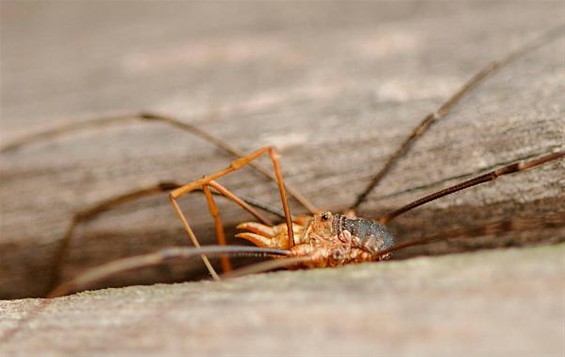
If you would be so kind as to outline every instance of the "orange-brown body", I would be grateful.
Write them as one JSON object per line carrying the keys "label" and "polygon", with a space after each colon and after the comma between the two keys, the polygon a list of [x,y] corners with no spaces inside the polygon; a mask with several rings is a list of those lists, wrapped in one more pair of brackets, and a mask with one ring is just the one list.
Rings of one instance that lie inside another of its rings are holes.
{"label": "orange-brown body", "polygon": [[377,222],[343,216],[325,211],[293,221],[293,241],[291,245],[286,223],[273,226],[269,226],[254,222],[241,223],[237,228],[248,230],[235,236],[245,239],[260,247],[267,248],[286,249],[291,251],[290,257],[305,257],[309,258],[302,266],[309,268],[316,268],[335,267],[353,263],[358,263],[385,259],[389,256],[378,256],[378,252],[391,246],[394,242],[393,238],[384,227]]}

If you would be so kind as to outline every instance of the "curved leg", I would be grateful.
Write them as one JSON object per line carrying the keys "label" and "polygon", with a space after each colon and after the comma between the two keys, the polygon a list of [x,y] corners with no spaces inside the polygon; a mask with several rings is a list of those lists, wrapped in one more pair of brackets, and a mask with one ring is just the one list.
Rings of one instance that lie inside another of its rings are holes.
{"label": "curved leg", "polygon": [[75,278],[64,283],[58,286],[46,296],[51,298],[68,294],[76,289],[125,271],[164,264],[173,260],[191,258],[198,255],[217,256],[225,255],[238,256],[250,256],[265,257],[276,256],[283,257],[288,256],[289,251],[285,250],[254,247],[232,246],[208,246],[200,248],[186,247],[175,247],[167,248],[151,253],[125,258],[115,260],[89,270]]}
{"label": "curved leg", "polygon": [[500,60],[491,63],[482,69],[472,77],[454,94],[435,111],[426,115],[396,151],[390,157],[382,168],[374,174],[366,188],[362,192],[358,194],[354,203],[348,210],[356,210],[366,200],[368,196],[389,172],[395,167],[398,162],[411,148],[418,138],[425,134],[430,128],[435,123],[446,116],[452,108],[460,102],[470,92],[481,84],[486,79],[503,66],[531,51],[544,45],[555,39],[563,36],[564,32],[563,26],[548,31],[538,38],[519,49],[511,53]]}
{"label": "curved leg", "polygon": [[[98,118],[82,121],[73,121],[65,125],[59,126],[52,129],[25,136],[5,145],[0,148],[0,153],[12,151],[24,146],[66,134],[91,128],[99,127],[128,122],[133,120],[155,122],[159,122],[192,134],[216,146],[229,155],[233,157],[245,157],[244,153],[220,139],[194,125],[179,120],[172,117],[162,115],[149,112],[141,112],[135,113]],[[287,185],[287,191],[295,200],[311,213],[315,213],[318,209],[296,189]],[[268,179],[272,181],[276,182],[276,178],[268,169],[257,163],[254,162],[249,164]]]}
{"label": "curved leg", "polygon": [[[111,210],[127,203],[135,201],[145,197],[161,193],[169,192],[182,186],[182,185],[171,181],[167,181],[133,190],[129,192],[111,197],[91,207],[82,210],[73,214],[61,242],[51,267],[50,280],[48,286],[49,290],[56,286],[60,281],[62,269],[67,258],[71,241],[78,226],[83,223],[91,220],[103,213]],[[222,186],[216,183],[210,184],[219,192],[211,192],[215,195],[219,194],[233,201],[242,207],[264,224],[268,224],[272,225],[272,223],[257,211],[254,207],[267,211],[271,213],[278,214],[275,210],[266,208],[265,205],[245,199],[238,198]]]}
{"label": "curved leg", "polygon": [[162,182],[157,184],[134,190],[105,200],[89,208],[80,211],[74,214],[71,219],[67,229],[62,239],[52,265],[52,270],[50,274],[50,281],[48,285],[50,290],[59,283],[63,264],[67,257],[70,244],[76,229],[82,223],[91,220],[100,214],[129,202],[135,201],[145,197],[166,192],[181,186],[173,182]]}

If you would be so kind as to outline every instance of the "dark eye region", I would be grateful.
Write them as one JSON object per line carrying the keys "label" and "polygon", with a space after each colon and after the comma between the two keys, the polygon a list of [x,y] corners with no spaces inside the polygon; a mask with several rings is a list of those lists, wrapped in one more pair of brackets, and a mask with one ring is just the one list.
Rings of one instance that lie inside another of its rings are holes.
{"label": "dark eye region", "polygon": [[321,215],[321,220],[324,221],[328,221],[330,218],[330,213],[328,212],[326,212]]}

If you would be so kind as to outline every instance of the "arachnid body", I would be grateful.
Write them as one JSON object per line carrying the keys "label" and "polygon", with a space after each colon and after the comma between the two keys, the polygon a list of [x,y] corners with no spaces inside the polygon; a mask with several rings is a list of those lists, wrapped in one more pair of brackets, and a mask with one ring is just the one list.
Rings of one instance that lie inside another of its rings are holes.
{"label": "arachnid body", "polygon": [[316,268],[335,267],[353,263],[358,263],[386,259],[387,256],[382,256],[378,254],[382,250],[390,248],[394,243],[394,239],[389,231],[384,226],[377,222],[358,218],[352,218],[339,214],[334,214],[328,211],[313,214],[302,224],[293,223],[293,229],[294,235],[293,244],[290,244],[285,224],[271,227],[255,223],[241,223],[238,228],[251,231],[237,234],[236,236],[247,240],[260,247],[286,249],[291,249],[290,257],[309,257],[312,259],[304,263],[308,268]]}

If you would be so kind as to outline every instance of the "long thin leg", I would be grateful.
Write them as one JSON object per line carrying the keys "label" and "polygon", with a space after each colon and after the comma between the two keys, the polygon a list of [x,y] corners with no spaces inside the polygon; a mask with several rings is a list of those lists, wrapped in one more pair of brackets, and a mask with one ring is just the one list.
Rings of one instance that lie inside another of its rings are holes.
{"label": "long thin leg", "polygon": [[[219,246],[226,246],[227,242],[225,236],[223,225],[220,214],[220,212],[214,200],[208,184],[204,184],[203,187],[203,191],[206,197],[208,208],[210,213],[214,220],[217,240]],[[220,258],[223,273],[232,271],[232,266],[230,261],[228,257],[223,254]]]}
{"label": "long thin leg", "polygon": [[[210,186],[217,190],[220,194],[235,202],[242,207],[243,207],[265,225],[273,226],[275,224],[265,217],[264,217],[257,211],[247,203],[238,197],[226,188],[212,179],[208,184],[203,185],[203,190],[206,196],[210,213],[214,217],[217,238],[218,244],[222,246],[227,245],[219,210],[214,200],[211,192],[208,186]],[[231,272],[232,267],[228,256],[221,256],[222,269],[224,273]]]}
{"label": "long thin leg", "polygon": [[414,246],[428,244],[433,242],[447,240],[457,238],[469,238],[505,232],[530,230],[544,228],[555,228],[565,226],[565,212],[562,212],[533,218],[513,218],[509,220],[490,223],[480,226],[468,228],[457,229],[432,235],[402,243],[398,243],[390,248],[379,252],[377,256],[378,258],[399,250]]}
{"label": "long thin leg", "polygon": [[[177,201],[178,198],[206,185],[215,185],[220,188],[214,181],[219,178],[235,171],[243,167],[264,154],[268,154],[271,159],[279,187],[279,191],[288,231],[290,241],[292,246],[294,241],[293,236],[292,223],[292,219],[285,191],[285,187],[279,162],[279,158],[276,150],[272,147],[264,147],[242,158],[235,160],[226,168],[215,173],[187,184],[170,192],[169,197],[174,209],[187,233],[190,240],[196,247],[201,247],[186,217],[183,213]],[[205,256],[201,256],[204,262],[215,279],[219,279],[215,273],[208,260]]]}
{"label": "long thin leg", "polygon": [[[277,180],[282,205],[288,230],[289,240],[292,248],[294,237],[292,229],[292,218],[286,195],[285,186],[279,161],[279,157],[275,148],[271,146],[266,146],[248,155],[235,160],[226,168],[215,173],[192,182],[188,183],[170,192],[169,197],[185,229],[190,228],[187,220],[177,202],[178,198],[187,194],[221,177],[238,170],[264,154],[268,154],[271,159]],[[189,229],[186,230],[188,234]]]}
{"label": "long thin leg", "polygon": [[182,247],[168,248],[147,254],[115,260],[89,270],[74,278],[53,288],[47,295],[48,299],[44,299],[24,317],[20,319],[15,327],[6,331],[0,335],[0,345],[12,339],[22,328],[35,318],[48,307],[51,302],[50,298],[53,298],[69,294],[81,288],[85,288],[94,283],[122,272],[134,269],[149,267],[167,263],[169,261],[181,259],[189,259],[197,255],[205,254],[209,256],[226,255],[241,256],[271,257],[276,256],[283,257],[288,255],[289,251],[285,250],[254,247],[238,247],[228,246],[224,247],[214,246],[207,246],[209,247],[197,248]]}
{"label": "long thin leg", "polygon": [[[181,187],[182,185],[171,181],[167,181],[141,188],[109,198],[93,206],[78,212],[73,215],[62,239],[53,263],[51,267],[50,280],[48,285],[49,291],[56,286],[60,281],[62,268],[67,257],[71,241],[75,233],[78,226],[83,223],[91,220],[103,213],[130,202],[138,200],[144,197],[166,192]],[[242,207],[264,224],[272,224],[271,222],[253,208],[253,206],[284,218],[283,214],[265,205],[245,198],[243,199],[237,197],[217,183],[217,185],[212,185],[219,193],[211,192],[215,195],[219,194],[233,201]]]}
{"label": "long thin leg", "polygon": [[[193,125],[168,116],[147,112],[139,112],[141,113],[126,114],[80,121],[74,121],[67,124],[44,131],[20,138],[4,146],[0,147],[0,153],[7,152],[20,148],[20,147],[56,137],[62,135],[91,128],[102,127],[115,124],[124,123],[135,120],[154,122],[160,122],[192,134],[206,141],[215,145],[229,155],[233,157],[242,157],[246,155],[238,149],[230,145],[224,141]],[[287,185],[286,189],[290,195],[300,204],[311,213],[315,213],[317,210],[313,204],[294,187]],[[251,163],[250,165],[268,179],[272,181],[276,181],[276,177],[267,169],[258,163]]]}
{"label": "long thin leg", "polygon": [[529,52],[546,44],[552,40],[563,36],[565,27],[561,26],[557,28],[552,29],[536,39],[500,60],[492,62],[473,76],[453,95],[435,111],[426,115],[412,132],[395,152],[390,157],[385,164],[371,179],[369,183],[363,191],[357,195],[355,202],[349,209],[356,210],[361,204],[365,202],[368,196],[389,172],[395,167],[398,162],[410,149],[419,137],[425,134],[430,128],[435,123],[446,116],[452,108],[456,105],[470,92],[501,67],[507,64]]}
{"label": "long thin leg", "polygon": [[[254,247],[214,246],[208,246],[199,248],[177,247],[164,249],[153,253],[115,260],[90,270],[71,280],[62,284],[50,293],[49,297],[61,296],[69,293],[74,289],[104,279],[121,272],[134,269],[162,264],[177,259],[186,259],[197,255],[216,256],[228,254],[232,256],[288,256],[291,252],[287,250]],[[378,253],[380,257],[392,252],[412,246],[427,244],[435,241],[466,237],[471,237],[520,230],[528,230],[547,227],[552,228],[565,226],[565,212],[534,218],[514,218],[510,220],[491,223],[483,226],[453,230],[399,244]],[[283,262],[275,265],[269,265],[270,269],[302,262],[302,259],[309,260],[308,256],[295,261],[288,259],[288,263]]]}
{"label": "long thin leg", "polygon": [[[257,219],[264,224],[273,226],[274,224],[272,221],[253,208],[249,203],[242,199],[237,196],[226,188],[215,181],[213,179],[207,184],[217,190],[220,194],[234,202],[247,211]],[[283,214],[282,218],[285,218]]]}
{"label": "long thin leg", "polygon": [[141,198],[161,193],[166,192],[181,186],[173,182],[164,182],[138,189],[116,196],[112,197],[97,204],[89,208],[80,211],[74,214],[71,219],[66,231],[63,237],[51,267],[50,280],[48,286],[51,290],[55,285],[59,283],[63,264],[67,257],[71,240],[78,226],[82,223],[90,220],[102,213],[110,210],[126,203],[141,199]]}
{"label": "long thin leg", "polygon": [[[206,196],[207,201],[210,214],[214,218],[217,240],[219,245],[224,246],[227,244],[225,237],[223,226],[219,210],[213,198],[212,193],[208,187],[211,186],[224,196],[235,202],[242,207],[243,207],[265,225],[273,226],[275,224],[265,217],[264,217],[257,211],[226,188],[212,179],[208,184],[203,185],[203,190]],[[229,257],[225,256],[220,256],[223,273],[231,272],[232,268]]]}
{"label": "long thin leg", "polygon": [[446,188],[426,196],[400,208],[394,211],[388,213],[378,218],[378,221],[382,224],[386,224],[396,217],[410,210],[439,198],[480,184],[496,180],[498,177],[527,170],[555,160],[561,159],[565,157],[565,151],[559,151],[557,152],[543,155],[534,159],[521,161],[504,166],[497,169],[455,185]]}
{"label": "long thin leg", "polygon": [[306,263],[313,259],[310,257],[294,257],[296,258],[275,259],[257,263],[242,267],[226,274],[222,274],[221,278],[234,278],[242,276],[260,273],[282,268],[287,268],[298,265]]}
{"label": "long thin leg", "polygon": [[239,246],[208,246],[199,248],[189,247],[178,247],[168,248],[147,254],[115,260],[92,269],[82,274],[75,278],[60,285],[48,294],[48,298],[65,295],[76,289],[125,271],[141,268],[154,266],[166,263],[174,260],[191,258],[195,256],[219,256],[227,254],[233,256],[254,256],[259,257],[286,256],[289,254],[289,250]]}

